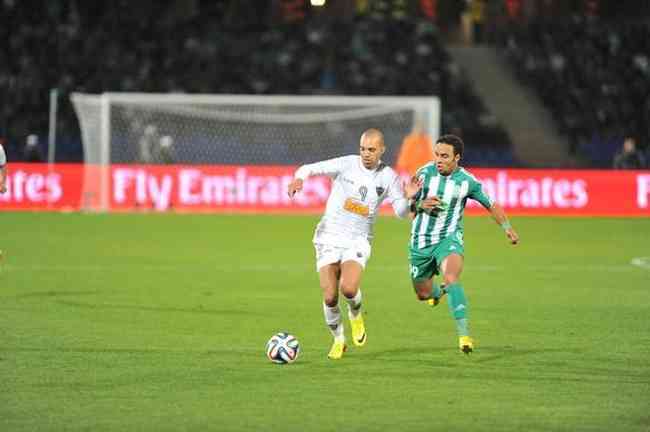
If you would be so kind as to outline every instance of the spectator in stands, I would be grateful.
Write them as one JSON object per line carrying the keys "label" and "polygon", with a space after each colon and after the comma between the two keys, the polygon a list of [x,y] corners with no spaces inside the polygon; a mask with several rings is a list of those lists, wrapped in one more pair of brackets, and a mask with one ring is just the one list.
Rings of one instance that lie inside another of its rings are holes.
{"label": "spectator in stands", "polygon": [[433,159],[433,146],[431,138],[424,128],[421,119],[416,119],[414,126],[410,134],[405,137],[400,148],[395,167],[398,172],[406,172],[410,175],[414,175],[418,168],[419,168]]}
{"label": "spectator in stands", "polygon": [[632,137],[627,136],[624,140],[622,148],[614,157],[613,166],[616,169],[643,169],[647,167],[645,158],[641,152],[636,147],[636,140]]}
{"label": "spectator in stands", "polygon": [[486,4],[485,0],[472,0],[470,7],[470,11],[472,20],[473,30],[472,28],[473,36],[473,42],[476,44],[480,44],[484,42],[484,31],[486,8]]}
{"label": "spectator in stands", "polygon": [[[598,166],[611,167],[614,154],[620,149],[620,130],[626,131],[637,138],[638,152],[648,151],[641,144],[647,143],[649,137],[647,108],[650,104],[650,59],[648,45],[650,30],[646,20],[635,18],[648,17],[648,8],[641,5],[648,2],[629,2],[635,6],[629,9],[618,1],[593,1],[577,2],[543,0],[539,8],[541,16],[528,23],[507,27],[506,54],[516,66],[518,76],[527,84],[533,86],[556,120],[560,132],[570,138],[570,151]],[[602,145],[611,141],[614,136],[614,147]]]}
{"label": "spectator in stands", "polygon": [[43,155],[40,148],[38,136],[34,134],[27,135],[24,151],[24,158],[25,162],[35,162],[33,163],[43,162]]}

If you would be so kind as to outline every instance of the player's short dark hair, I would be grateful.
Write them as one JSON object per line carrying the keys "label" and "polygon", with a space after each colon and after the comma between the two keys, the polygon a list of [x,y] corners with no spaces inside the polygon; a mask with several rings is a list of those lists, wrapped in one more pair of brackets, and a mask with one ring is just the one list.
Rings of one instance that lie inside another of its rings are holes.
{"label": "player's short dark hair", "polygon": [[464,149],[464,144],[461,138],[455,135],[451,134],[447,134],[441,136],[437,139],[436,144],[440,143],[447,144],[452,146],[454,150],[454,155],[459,155],[462,157]]}

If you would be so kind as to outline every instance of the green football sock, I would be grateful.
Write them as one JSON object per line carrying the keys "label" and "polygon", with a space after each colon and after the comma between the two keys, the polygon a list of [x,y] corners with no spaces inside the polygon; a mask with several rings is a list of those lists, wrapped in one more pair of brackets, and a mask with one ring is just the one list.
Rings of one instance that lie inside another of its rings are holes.
{"label": "green football sock", "polygon": [[448,297],[448,305],[451,315],[455,320],[457,331],[459,336],[468,336],[467,303],[463,287],[460,283],[455,283],[446,287]]}
{"label": "green football sock", "polygon": [[438,285],[437,283],[433,282],[432,283],[432,291],[431,298],[434,299],[440,299],[443,295],[447,293],[447,290],[444,284],[442,284]]}
{"label": "green football sock", "polygon": [[432,284],[432,291],[431,298],[434,299],[438,299],[442,296],[443,292],[440,286],[434,282]]}
{"label": "green football sock", "polygon": [[468,322],[467,318],[462,318],[464,319],[457,319],[455,320],[457,332],[458,336],[469,336]]}

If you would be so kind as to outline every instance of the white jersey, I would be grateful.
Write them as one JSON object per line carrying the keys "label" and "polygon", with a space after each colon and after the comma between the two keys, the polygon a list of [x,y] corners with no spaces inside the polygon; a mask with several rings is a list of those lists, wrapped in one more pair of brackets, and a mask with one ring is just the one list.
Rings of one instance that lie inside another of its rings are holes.
{"label": "white jersey", "polygon": [[6,154],[1,144],[0,147],[0,167],[1,167],[7,164],[6,158]]}
{"label": "white jersey", "polygon": [[369,170],[363,166],[360,156],[356,155],[351,155],[302,166],[296,172],[295,177],[304,180],[310,176],[327,175],[333,179],[332,189],[326,205],[326,210],[316,229],[314,237],[315,242],[343,244],[362,238],[371,241],[373,234],[373,226],[379,211],[379,207],[386,198],[391,203],[396,214],[400,217],[408,216],[408,201],[405,197],[400,179],[393,169],[382,163],[375,170]]}

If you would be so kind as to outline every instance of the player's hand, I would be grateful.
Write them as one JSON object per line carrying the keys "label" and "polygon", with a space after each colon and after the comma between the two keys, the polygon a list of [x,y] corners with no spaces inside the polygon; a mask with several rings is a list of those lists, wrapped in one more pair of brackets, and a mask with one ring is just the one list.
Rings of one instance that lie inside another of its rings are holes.
{"label": "player's hand", "polygon": [[403,182],[403,187],[405,194],[405,198],[409,199],[413,198],[423,186],[423,180],[414,176],[407,182]]}
{"label": "player's hand", "polygon": [[289,183],[287,192],[289,197],[292,198],[295,194],[303,189],[303,180],[298,178],[291,180],[293,181]]}
{"label": "player's hand", "polygon": [[512,245],[515,245],[519,243],[519,237],[517,233],[515,232],[513,228],[508,228],[510,229],[505,230],[506,235],[510,241]]}
{"label": "player's hand", "polygon": [[7,190],[6,183],[2,183],[0,186],[0,193],[5,193]]}
{"label": "player's hand", "polygon": [[429,197],[421,201],[420,206],[424,210],[429,212],[434,211],[439,211],[444,210],[446,206],[444,202],[437,196],[432,196],[434,197]]}

